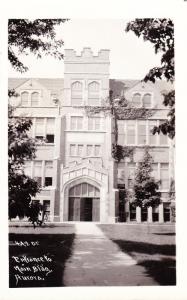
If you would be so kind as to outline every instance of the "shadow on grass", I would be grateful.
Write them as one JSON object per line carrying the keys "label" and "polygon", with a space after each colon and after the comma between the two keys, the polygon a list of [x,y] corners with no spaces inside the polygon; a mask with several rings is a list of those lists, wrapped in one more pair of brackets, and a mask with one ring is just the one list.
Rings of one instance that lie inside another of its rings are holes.
{"label": "shadow on grass", "polygon": [[147,260],[141,261],[138,265],[145,267],[147,275],[153,278],[161,285],[167,286],[168,285],[176,285],[176,263],[174,259],[163,259],[159,261],[157,260]]}
{"label": "shadow on grass", "polygon": [[148,254],[148,255],[152,255],[156,254],[174,256],[176,253],[176,249],[175,245],[172,244],[172,245],[163,244],[163,245],[147,243],[143,242],[132,241],[126,240],[112,240],[119,245],[122,251],[130,253],[132,252]]}
{"label": "shadow on grass", "polygon": [[[146,275],[151,277],[155,279],[160,285],[176,285],[176,269],[175,254],[176,252],[175,245],[160,245],[142,242],[131,241],[127,240],[113,240],[120,248],[123,252],[127,253],[138,261],[137,265],[143,266],[146,271]],[[166,258],[160,257],[160,259],[155,259],[151,258],[151,255],[158,255],[158,258],[163,255],[174,256],[171,258]],[[143,253],[143,256],[139,255]],[[147,254],[147,260],[145,258]]]}
{"label": "shadow on grass", "polygon": [[177,234],[173,233],[167,233],[169,232],[165,233],[152,233],[155,235],[168,236],[175,236]]}
{"label": "shadow on grass", "polygon": [[[9,251],[9,285],[11,288],[16,287],[51,287],[64,286],[63,277],[66,260],[71,256],[74,238],[75,234],[28,234],[9,234],[9,244],[10,242]],[[28,258],[37,258],[44,257],[44,254],[50,260],[48,261],[30,262],[28,263],[24,260],[22,264],[19,259],[25,256]],[[47,275],[47,268],[53,271]],[[14,257],[18,257],[19,263],[15,260]],[[34,276],[39,276],[43,280],[40,280]],[[19,242],[23,242],[23,244],[18,245]],[[40,245],[33,245],[38,242]],[[21,267],[25,268],[22,271]]]}

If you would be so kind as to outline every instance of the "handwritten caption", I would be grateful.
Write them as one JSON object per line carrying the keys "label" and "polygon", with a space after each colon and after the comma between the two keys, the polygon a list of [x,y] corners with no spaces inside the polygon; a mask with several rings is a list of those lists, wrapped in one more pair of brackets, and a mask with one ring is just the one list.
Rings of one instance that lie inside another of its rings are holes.
{"label": "handwritten caption", "polygon": [[[45,281],[49,274],[53,272],[52,268],[52,264],[53,262],[52,258],[47,255],[34,256],[22,254],[23,255],[15,256],[17,255],[12,255],[12,259],[14,274],[15,279],[16,283],[16,287],[20,282],[27,281]],[[40,242],[36,241],[15,241],[14,244],[16,246],[25,248],[28,247],[38,247]]]}

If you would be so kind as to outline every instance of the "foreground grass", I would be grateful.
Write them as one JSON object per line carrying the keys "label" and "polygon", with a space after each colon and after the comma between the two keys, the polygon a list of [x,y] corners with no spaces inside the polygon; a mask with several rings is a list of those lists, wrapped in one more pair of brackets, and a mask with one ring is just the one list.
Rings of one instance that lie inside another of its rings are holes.
{"label": "foreground grass", "polygon": [[[12,233],[9,234],[9,244],[10,242],[9,251],[9,287],[47,287],[64,286],[63,277],[66,260],[71,256],[74,238],[74,231],[73,226],[65,228],[60,232],[65,232],[65,234],[55,233],[61,230],[58,228],[39,228],[34,229],[32,228],[23,228],[11,229]],[[18,233],[21,229],[22,233]],[[31,261],[34,257],[35,261]],[[31,260],[28,262],[27,259]]]}
{"label": "foreground grass", "polygon": [[176,252],[175,241],[175,230],[174,226],[152,226],[150,225],[146,226],[136,225],[132,226],[115,224],[113,225],[98,225],[99,227],[112,241],[116,243],[123,252],[127,253],[131,256],[136,260],[138,265],[140,265],[144,267],[146,271],[146,275],[151,277],[155,279],[160,285],[176,285],[176,267],[175,256]]}

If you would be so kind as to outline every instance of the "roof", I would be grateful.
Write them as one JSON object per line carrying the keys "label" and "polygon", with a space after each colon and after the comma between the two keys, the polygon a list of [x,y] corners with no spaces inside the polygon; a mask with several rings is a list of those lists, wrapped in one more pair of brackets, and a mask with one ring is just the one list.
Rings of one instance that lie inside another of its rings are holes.
{"label": "roof", "polygon": [[[62,78],[9,78],[9,88],[11,89],[15,89],[27,81],[27,80],[32,79],[37,81],[47,89],[50,90],[62,90],[64,85],[64,79]],[[109,83],[110,85],[110,89],[113,90],[114,94],[117,95],[117,94],[121,95],[121,91],[126,91],[126,90],[131,88],[140,82],[140,80],[122,79],[110,79]],[[155,82],[155,86],[157,87],[160,92],[165,90],[169,90],[172,88],[172,84],[169,82],[163,80],[159,80]]]}
{"label": "roof", "polygon": [[62,78],[9,78],[8,85],[10,90],[11,89],[15,89],[21,85],[23,84],[30,79],[36,80],[37,81],[47,89],[50,90],[59,90],[63,89],[64,83],[64,79]]}

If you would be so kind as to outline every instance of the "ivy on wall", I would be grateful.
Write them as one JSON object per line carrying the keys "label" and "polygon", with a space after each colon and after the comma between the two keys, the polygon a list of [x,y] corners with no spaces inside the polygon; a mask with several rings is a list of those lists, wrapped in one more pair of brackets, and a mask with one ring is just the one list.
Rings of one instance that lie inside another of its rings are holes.
{"label": "ivy on wall", "polygon": [[126,99],[124,97],[119,99],[113,99],[113,92],[111,91],[110,90],[109,97],[105,102],[104,100],[101,106],[85,106],[85,111],[88,116],[92,116],[100,113],[100,112],[104,113],[105,117],[106,115],[110,115],[113,117],[114,123],[114,127],[113,131],[114,135],[114,143],[112,146],[112,156],[115,160],[119,162],[126,157],[129,157],[133,161],[133,157],[134,147],[130,146],[123,146],[118,144],[118,120],[127,120],[146,119],[150,118],[155,112],[155,110],[151,109],[142,108],[137,108],[133,107],[131,103]]}

